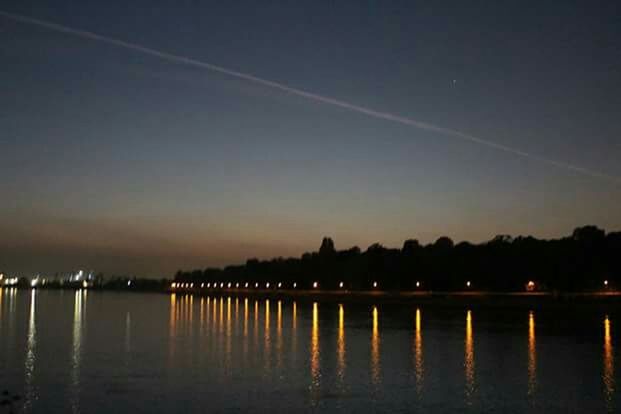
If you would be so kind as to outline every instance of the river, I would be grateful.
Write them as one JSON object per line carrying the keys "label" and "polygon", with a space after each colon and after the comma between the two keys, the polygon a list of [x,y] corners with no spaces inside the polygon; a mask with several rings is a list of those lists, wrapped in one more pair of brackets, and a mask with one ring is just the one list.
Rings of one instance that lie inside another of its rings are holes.
{"label": "river", "polygon": [[0,388],[21,397],[12,404],[15,412],[35,413],[282,412],[542,412],[614,412],[619,406],[619,332],[621,312],[612,305],[600,306],[528,309],[370,304],[339,304],[287,299],[270,300],[247,297],[205,297],[175,294],[118,293],[82,290],[74,291],[17,290],[0,288]]}

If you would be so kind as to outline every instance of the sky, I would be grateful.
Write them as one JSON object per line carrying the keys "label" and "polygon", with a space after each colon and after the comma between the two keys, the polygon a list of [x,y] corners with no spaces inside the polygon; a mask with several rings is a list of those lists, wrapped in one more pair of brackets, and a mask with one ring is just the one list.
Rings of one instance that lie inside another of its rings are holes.
{"label": "sky", "polygon": [[[442,235],[478,243],[505,234],[553,238],[568,235],[577,225],[594,224],[613,232],[621,229],[621,10],[615,2],[542,2],[286,1],[196,1],[7,1],[0,8],[0,270],[22,275],[89,269],[105,273],[167,278],[177,270],[241,263],[251,257],[297,256],[318,248],[323,236],[333,237],[337,248],[366,247],[375,242],[398,248],[409,237],[428,244]],[[173,59],[15,19],[15,15],[51,23],[174,56]],[[208,64],[258,78],[261,82],[209,69]],[[262,79],[291,89],[273,87]]]}

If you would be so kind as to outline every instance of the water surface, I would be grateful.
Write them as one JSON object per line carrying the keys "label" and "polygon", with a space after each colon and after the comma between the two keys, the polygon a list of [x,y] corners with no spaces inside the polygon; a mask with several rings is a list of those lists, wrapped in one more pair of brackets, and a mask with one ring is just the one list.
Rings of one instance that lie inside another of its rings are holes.
{"label": "water surface", "polygon": [[590,307],[571,311],[554,309],[504,309],[421,307],[415,305],[345,304],[249,298],[78,291],[48,291],[0,289],[0,387],[23,397],[15,406],[17,412],[54,413],[261,412],[335,412],[614,412],[619,406],[618,333],[621,314],[616,308]]}

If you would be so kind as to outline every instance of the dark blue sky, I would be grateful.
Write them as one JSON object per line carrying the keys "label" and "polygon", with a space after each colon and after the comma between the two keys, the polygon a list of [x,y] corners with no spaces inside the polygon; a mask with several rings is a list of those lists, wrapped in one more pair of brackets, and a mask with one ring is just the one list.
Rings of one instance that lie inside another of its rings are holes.
{"label": "dark blue sky", "polygon": [[340,249],[355,244],[365,248],[374,241],[397,247],[409,236],[428,242],[442,235],[479,242],[503,233],[558,237],[587,222],[618,231],[621,223],[621,9],[616,2],[446,2],[441,5],[408,1],[252,2],[147,1],[55,2],[2,1],[1,11],[39,19],[203,61],[373,109],[455,130],[535,155],[611,176],[599,178],[439,133],[423,130],[311,101],[264,86],[0,16],[0,239],[0,270],[30,273],[86,267],[107,272],[131,272],[151,276],[168,275],[175,269],[240,262],[246,258],[296,255],[317,247],[323,235],[332,235]]}

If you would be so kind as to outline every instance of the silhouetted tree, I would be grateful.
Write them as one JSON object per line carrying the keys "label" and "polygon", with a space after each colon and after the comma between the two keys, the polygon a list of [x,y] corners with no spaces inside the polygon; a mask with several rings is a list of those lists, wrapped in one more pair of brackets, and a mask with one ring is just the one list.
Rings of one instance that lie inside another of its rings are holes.
{"label": "silhouetted tree", "polygon": [[324,237],[321,244],[319,251],[320,256],[327,256],[332,255],[336,252],[333,240],[332,239],[328,237]]}
{"label": "silhouetted tree", "polygon": [[461,242],[455,245],[449,237],[440,237],[434,243],[423,246],[415,239],[406,239],[401,249],[389,249],[376,242],[363,252],[357,247],[339,251],[335,249],[333,239],[324,237],[318,252],[306,252],[299,258],[277,258],[269,260],[248,259],[244,265],[228,266],[223,269],[211,268],[189,272],[178,271],[175,275],[176,281],[239,282],[263,283],[268,282],[291,284],[295,281],[299,287],[310,287],[313,281],[320,281],[323,289],[337,288],[341,281],[350,289],[368,289],[373,281],[377,281],[383,289],[416,289],[416,282],[422,283],[425,289],[438,290],[462,290],[466,280],[470,280],[477,289],[502,291],[523,290],[529,280],[535,281],[539,289],[566,291],[601,289],[604,278],[612,286],[620,287],[621,269],[621,232],[607,233],[593,225],[575,228],[571,236],[554,240],[539,240],[531,236],[520,236],[498,235],[488,242],[479,244]]}

